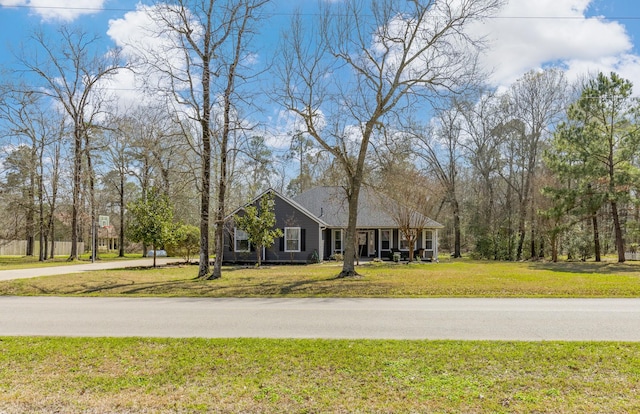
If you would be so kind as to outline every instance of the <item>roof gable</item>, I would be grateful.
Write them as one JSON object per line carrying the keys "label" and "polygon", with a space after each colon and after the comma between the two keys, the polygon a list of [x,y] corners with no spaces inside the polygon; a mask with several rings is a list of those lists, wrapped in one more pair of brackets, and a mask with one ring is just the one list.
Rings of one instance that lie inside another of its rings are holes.
{"label": "roof gable", "polygon": [[305,207],[301,205],[294,200],[280,193],[276,190],[271,187],[253,199],[249,202],[240,207],[235,210],[225,218],[225,221],[229,220],[236,214],[240,211],[244,210],[248,206],[254,204],[268,193],[272,193],[283,201],[288,204],[295,209],[299,211],[323,227],[328,227],[329,225],[323,220],[311,212]]}

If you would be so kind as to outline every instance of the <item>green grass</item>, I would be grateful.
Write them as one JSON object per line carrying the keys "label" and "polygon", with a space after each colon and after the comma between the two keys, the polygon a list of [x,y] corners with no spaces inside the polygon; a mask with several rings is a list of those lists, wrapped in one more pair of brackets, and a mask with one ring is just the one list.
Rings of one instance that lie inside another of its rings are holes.
{"label": "green grass", "polygon": [[0,338],[0,411],[5,412],[387,412],[499,413],[564,412],[640,412],[640,344],[620,343],[531,343],[509,342],[288,340],[246,339],[164,339]]}
{"label": "green grass", "polygon": [[364,277],[357,279],[335,279],[341,267],[335,263],[305,266],[269,266],[262,268],[224,268],[222,279],[211,281],[195,280],[197,266],[180,266],[152,269],[137,269],[98,271],[87,273],[0,282],[0,295],[72,295],[95,296],[168,296],[201,297],[640,297],[640,263],[619,264],[610,262],[601,263],[491,262],[465,259],[438,263],[404,264],[367,264],[357,268]]}
{"label": "green grass", "polygon": [[[589,342],[394,341],[226,339],[58,338],[0,337],[0,412],[261,412],[320,412],[557,413],[600,412],[615,413],[640,412],[640,343]],[[424,296],[555,297],[640,297],[640,263],[511,263],[459,260],[432,264],[374,264],[358,267],[362,279],[335,279],[340,265],[276,266],[261,268],[225,268],[222,280],[196,281],[197,266],[102,271],[1,282],[0,295],[40,295],[266,297],[417,297]]]}

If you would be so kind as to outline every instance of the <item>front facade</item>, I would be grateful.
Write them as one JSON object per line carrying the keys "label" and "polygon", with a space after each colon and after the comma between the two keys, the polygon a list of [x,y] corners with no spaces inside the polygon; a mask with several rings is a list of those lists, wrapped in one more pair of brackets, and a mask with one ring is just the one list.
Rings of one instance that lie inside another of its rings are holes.
{"label": "front facade", "polygon": [[[324,256],[322,236],[326,223],[314,216],[294,201],[280,194],[274,190],[268,190],[274,195],[276,223],[276,228],[281,229],[283,236],[276,240],[274,245],[267,249],[263,248],[260,253],[263,261],[267,263],[307,263],[320,260]],[[254,246],[249,245],[246,232],[234,226],[233,215],[243,213],[243,209],[241,208],[227,218],[225,230],[224,262],[239,263],[257,263],[257,253]],[[267,193],[263,193],[251,203],[257,205],[260,198]]]}
{"label": "front facade", "polygon": [[[269,263],[308,263],[332,259],[339,255],[344,255],[348,214],[346,197],[343,189],[339,187],[316,187],[291,199],[273,190],[268,190],[274,195],[275,207],[276,227],[282,230],[283,236],[277,240],[273,246],[260,252],[263,261]],[[389,211],[383,208],[384,202],[377,193],[366,190],[361,192],[359,203],[357,234],[357,255],[362,258],[393,259],[394,255],[407,258],[409,251],[408,243]],[[234,214],[243,214],[241,207],[227,218],[224,252],[224,263],[256,263],[258,254],[248,241],[246,233],[234,226],[233,219]],[[444,226],[432,220],[425,218],[425,224],[417,236],[414,245],[414,256],[428,260],[438,260],[438,230]],[[257,205],[263,193],[251,203]]]}

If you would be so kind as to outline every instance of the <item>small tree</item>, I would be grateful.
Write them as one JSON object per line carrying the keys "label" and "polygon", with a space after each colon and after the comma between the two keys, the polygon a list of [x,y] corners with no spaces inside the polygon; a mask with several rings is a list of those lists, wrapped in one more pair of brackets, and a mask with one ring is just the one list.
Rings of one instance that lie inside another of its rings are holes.
{"label": "small tree", "polygon": [[276,222],[274,210],[275,202],[273,193],[267,193],[260,199],[259,208],[253,205],[248,206],[244,210],[245,215],[234,215],[234,221],[237,227],[243,230],[247,233],[249,243],[254,245],[256,250],[257,266],[261,266],[261,251],[263,247],[269,248],[273,245],[276,238],[282,237],[282,232],[279,228],[274,228]]}
{"label": "small tree", "polygon": [[182,256],[188,264],[190,262],[192,257],[199,251],[200,241],[200,230],[197,226],[181,224],[175,230],[173,239],[169,245],[172,251]]}
{"label": "small tree", "polygon": [[156,267],[156,257],[157,247],[162,246],[172,241],[174,228],[173,219],[173,210],[166,195],[161,193],[156,187],[152,187],[142,197],[135,201],[128,204],[128,209],[131,216],[131,220],[127,229],[127,236],[131,241],[138,242],[152,246],[153,250],[153,266]]}

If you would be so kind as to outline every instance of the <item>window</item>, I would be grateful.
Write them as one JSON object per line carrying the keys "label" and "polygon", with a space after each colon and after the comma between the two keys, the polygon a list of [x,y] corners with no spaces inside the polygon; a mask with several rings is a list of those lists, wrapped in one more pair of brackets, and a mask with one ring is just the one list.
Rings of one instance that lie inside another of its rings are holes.
{"label": "window", "polygon": [[[400,233],[399,250],[409,250],[409,244],[406,235],[403,231],[398,232]],[[413,245],[414,251],[416,248],[416,244],[417,240],[414,235],[414,247]],[[411,230],[412,234],[415,234],[415,230]]]}
{"label": "window", "polygon": [[433,250],[433,231],[426,231],[425,246],[425,250]]}
{"label": "window", "polygon": [[390,250],[392,246],[392,231],[389,229],[383,229],[385,230],[381,230],[381,250]]}
{"label": "window", "polygon": [[243,230],[235,227],[234,232],[234,252],[250,252],[250,246],[248,238],[248,234]]}
{"label": "window", "polygon": [[287,227],[284,229],[285,247],[285,252],[300,252],[300,227]]}
{"label": "window", "polygon": [[333,248],[334,252],[342,252],[342,230],[340,229],[336,229],[338,230],[333,230],[333,236],[334,244]]}

